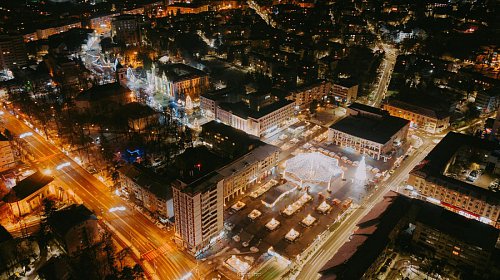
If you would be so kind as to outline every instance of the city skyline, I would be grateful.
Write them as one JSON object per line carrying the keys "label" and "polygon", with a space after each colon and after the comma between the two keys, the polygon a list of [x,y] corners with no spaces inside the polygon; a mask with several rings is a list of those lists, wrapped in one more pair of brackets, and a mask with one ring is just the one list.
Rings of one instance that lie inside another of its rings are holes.
{"label": "city skyline", "polygon": [[500,112],[500,28],[496,1],[298,0],[80,0],[18,1],[10,0],[0,3],[0,260],[0,279],[264,279],[308,280],[317,279],[497,279],[500,275]]}

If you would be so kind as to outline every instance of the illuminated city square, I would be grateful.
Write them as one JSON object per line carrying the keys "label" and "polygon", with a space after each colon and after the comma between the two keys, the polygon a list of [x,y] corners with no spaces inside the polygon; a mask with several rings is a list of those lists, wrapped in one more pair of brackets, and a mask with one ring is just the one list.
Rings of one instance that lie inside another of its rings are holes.
{"label": "illuminated city square", "polygon": [[0,10],[0,279],[179,280],[323,280],[333,279],[436,280],[500,279],[500,34],[498,1],[294,0],[2,0]]}

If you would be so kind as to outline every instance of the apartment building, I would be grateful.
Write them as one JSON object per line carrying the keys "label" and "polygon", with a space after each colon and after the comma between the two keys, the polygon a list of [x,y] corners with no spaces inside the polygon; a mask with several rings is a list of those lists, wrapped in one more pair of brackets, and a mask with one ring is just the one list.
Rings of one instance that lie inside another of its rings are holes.
{"label": "apartment building", "polygon": [[244,102],[232,103],[222,103],[218,105],[216,118],[223,123],[244,131],[249,134],[261,137],[271,134],[277,130],[287,126],[287,122],[292,118],[294,114],[295,102],[288,100],[281,100],[260,108],[259,110],[255,110],[248,107]]}
{"label": "apartment building", "polygon": [[14,167],[15,167],[15,160],[14,155],[10,141],[2,134],[0,134],[0,172],[10,169]]}
{"label": "apartment building", "polygon": [[231,90],[227,88],[217,90],[205,93],[200,96],[200,109],[203,116],[210,120],[215,120],[218,106],[222,102],[227,101],[230,93],[231,95]]}
{"label": "apartment building", "polygon": [[111,23],[114,17],[118,16],[121,14],[116,12],[114,13],[109,13],[96,16],[93,17],[89,19],[89,27],[94,30],[95,30],[95,32],[101,35],[111,32]]}
{"label": "apartment building", "polygon": [[410,172],[408,184],[414,188],[419,198],[432,202],[452,211],[500,228],[500,194],[494,190],[499,187],[497,182],[500,175],[500,164],[498,160],[497,145],[493,142],[467,135],[450,132],[428,155],[423,161]]}
{"label": "apartment building", "polygon": [[171,15],[190,14],[196,14],[209,11],[208,10],[209,6],[207,3],[174,3],[172,4],[167,6],[167,15]]}
{"label": "apartment building", "polygon": [[250,187],[267,177],[275,173],[276,165],[277,167],[280,148],[264,143],[254,136],[214,120],[203,125],[200,137],[204,143],[210,146],[212,151],[225,157],[233,159],[233,161],[215,171],[224,176],[224,202],[227,203],[235,199],[241,195]]}
{"label": "apartment building", "polygon": [[450,126],[450,115],[448,111],[437,108],[432,104],[432,100],[428,100],[427,105],[412,103],[413,102],[392,99],[383,105],[383,109],[389,112],[390,115],[411,121],[411,126],[417,128],[422,129],[431,133],[438,133],[446,129]]}
{"label": "apartment building", "polygon": [[134,15],[130,15],[124,14],[125,15],[120,15],[113,18],[111,22],[111,34],[114,41],[118,43],[122,43],[126,45],[132,45],[136,46],[141,44],[141,37],[139,24],[139,20],[138,16]]}
{"label": "apartment building", "polygon": [[436,258],[446,259],[448,263],[452,265],[473,267],[480,271],[485,269],[485,265],[492,263],[493,250],[495,246],[498,236],[498,229],[458,215],[452,212],[429,207],[421,210],[418,214],[415,221],[415,229],[412,236],[412,242],[422,247],[433,248]]}
{"label": "apartment building", "polygon": [[171,181],[166,178],[161,177],[153,172],[144,168],[136,164],[130,164],[122,167],[118,170],[122,190],[132,202],[144,208],[158,218],[165,220],[174,217]]}
{"label": "apartment building", "polygon": [[81,250],[95,245],[102,240],[98,225],[98,218],[94,213],[82,204],[74,204],[58,210],[49,217],[48,222],[59,245],[64,248],[69,255],[73,256],[81,253]]}
{"label": "apartment building", "polygon": [[216,121],[212,121],[203,125],[200,137],[205,146],[188,149],[177,158],[178,165],[181,169],[178,178],[172,183],[173,189],[173,198],[176,228],[176,234],[179,243],[194,254],[201,252],[209,245],[211,240],[215,240],[222,229],[223,209],[245,193],[247,189],[256,184],[265,178],[274,174],[278,164],[279,148],[262,142],[256,137],[234,128]]}
{"label": "apartment building", "polygon": [[413,223],[415,227],[412,236],[412,243],[421,248],[426,249],[430,249],[435,258],[445,260],[448,264],[458,267],[465,267],[477,276],[490,274],[491,280],[499,277],[491,277],[491,275],[499,271],[492,272],[491,266],[495,266],[497,259],[495,255],[497,241],[499,237],[499,229],[494,227],[463,216],[433,204],[425,202],[418,203],[414,202],[418,207],[418,211],[414,217]]}
{"label": "apartment building", "polygon": [[278,162],[280,148],[275,146],[266,144],[258,147],[224,167],[216,171],[223,176],[224,203],[227,203],[244,194],[248,188],[256,184],[265,178],[275,173]]}
{"label": "apartment building", "polygon": [[71,29],[76,28],[82,28],[82,25],[80,21],[71,21],[61,24],[60,22],[48,25],[44,27],[36,29],[36,31],[27,33],[22,36],[25,42],[47,39],[49,36],[65,32]]}
{"label": "apartment building", "polygon": [[358,92],[359,85],[354,81],[350,79],[342,79],[334,82],[332,89],[332,94],[338,102],[342,103],[349,104],[355,100],[356,100]]}
{"label": "apartment building", "polygon": [[476,105],[479,110],[480,108],[481,113],[487,114],[497,110],[499,106],[500,102],[500,89],[498,88],[493,88],[488,90],[480,91],[476,94],[475,101],[475,105]]}
{"label": "apartment building", "polygon": [[[373,207],[371,211],[358,222],[357,227],[347,242],[342,245],[337,252],[320,271],[321,279],[376,279],[382,277],[381,268],[385,266],[395,270],[396,264],[388,260],[388,256],[400,253],[397,238],[403,236],[411,236],[409,244],[411,251],[426,255],[432,260],[442,260],[447,264],[469,274],[467,279],[497,279],[499,272],[496,268],[497,258],[495,248],[500,231],[496,228],[465,217],[428,202],[412,198],[389,191],[383,200]],[[407,248],[403,255],[408,256]]]}
{"label": "apartment building", "polygon": [[409,125],[409,121],[388,115],[385,111],[358,103],[354,103],[348,108],[346,117],[331,125],[328,131],[328,141],[332,142],[336,145],[351,148],[362,154],[364,154],[378,160],[382,159],[386,160],[392,157],[407,139]]}
{"label": "apartment building", "polygon": [[212,172],[192,182],[186,182],[182,180],[177,180],[172,184],[173,190],[173,197],[175,217],[175,239],[178,244],[186,249],[195,256],[202,252],[212,243],[216,241],[223,229],[223,219],[224,195],[222,175]]}
{"label": "apartment building", "polygon": [[28,60],[27,52],[22,36],[10,35],[0,35],[0,69],[16,69],[27,64]]}
{"label": "apartment building", "polygon": [[314,100],[320,100],[324,97],[330,94],[332,88],[332,84],[327,81],[321,81],[319,82],[304,86],[299,87],[291,91],[289,96],[287,96],[288,101],[289,100],[295,101],[295,106],[302,110],[308,108],[309,104]]}

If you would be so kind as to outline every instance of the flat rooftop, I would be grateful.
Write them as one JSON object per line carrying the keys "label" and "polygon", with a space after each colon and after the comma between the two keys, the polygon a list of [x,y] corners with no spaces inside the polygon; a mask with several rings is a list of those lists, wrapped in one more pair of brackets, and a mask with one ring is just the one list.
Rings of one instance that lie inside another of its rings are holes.
{"label": "flat rooftop", "polygon": [[334,80],[334,85],[338,85],[346,88],[350,88],[355,86],[358,85],[358,81],[357,83],[354,79],[349,79],[350,78],[346,79],[339,79],[335,81]]}
{"label": "flat rooftop", "polygon": [[[500,177],[500,174],[495,174],[495,167],[498,163],[498,157],[500,157],[500,148],[496,143],[483,139],[468,135],[453,132],[449,132],[427,156],[424,160],[411,171],[414,175],[427,178],[429,177],[447,182],[451,185],[456,186],[463,192],[469,193],[471,190],[487,198],[493,198],[500,199],[500,192],[495,192],[488,189],[489,184],[496,179]],[[474,181],[466,180],[472,170],[477,170],[483,168],[483,172]]]}
{"label": "flat rooftop", "polygon": [[217,134],[223,137],[228,141],[232,141],[236,145],[242,149],[241,153],[245,153],[259,146],[262,146],[266,144],[258,138],[243,131],[217,121],[213,120],[206,123],[201,126],[202,130],[201,135],[200,133],[201,138],[208,138],[212,136],[212,134]]}
{"label": "flat rooftop", "polygon": [[345,243],[325,265],[320,271],[322,275],[321,279],[361,279],[367,270],[380,255],[389,243],[389,236],[402,220],[408,223],[421,224],[434,229],[444,234],[472,245],[478,246],[485,250],[494,251],[496,243],[500,230],[475,220],[470,219],[428,202],[400,195],[393,191],[389,191],[381,202],[375,205],[369,213],[363,217],[357,225],[358,229],[353,234],[349,241]]}
{"label": "flat rooftop", "polygon": [[290,104],[295,102],[294,101],[288,100],[281,100],[273,103],[269,105],[263,107],[259,110],[254,110],[248,107],[244,102],[228,103],[222,103],[219,105],[223,110],[231,112],[241,118],[246,119],[250,118],[259,119],[277,110]]}
{"label": "flat rooftop", "polygon": [[416,113],[422,115],[438,119],[443,119],[450,116],[449,108],[451,104],[449,100],[444,100],[435,96],[429,94],[419,93],[417,94],[401,94],[392,99],[389,99],[387,103],[392,106]]}
{"label": "flat rooftop", "polygon": [[199,147],[185,149],[184,153],[177,156],[175,160],[175,167],[177,174],[177,178],[188,185],[207,175],[228,163],[229,161],[212,152],[205,146],[197,146]]}
{"label": "flat rooftop", "polygon": [[129,164],[120,168],[119,171],[120,173],[134,181],[137,185],[166,200],[172,198],[172,194],[171,179],[161,176],[144,167],[143,167],[138,164]]}
{"label": "flat rooftop", "polygon": [[409,121],[401,118],[389,116],[384,116],[379,118],[375,118],[363,116],[348,116],[331,125],[330,128],[350,135],[371,141],[376,143],[385,144],[390,140],[392,136],[409,124]]}
{"label": "flat rooftop", "polygon": [[388,112],[383,110],[379,108],[374,107],[360,103],[356,102],[355,102],[348,106],[348,109],[350,109],[357,112],[364,113],[370,113],[372,114],[381,116],[388,115]]}

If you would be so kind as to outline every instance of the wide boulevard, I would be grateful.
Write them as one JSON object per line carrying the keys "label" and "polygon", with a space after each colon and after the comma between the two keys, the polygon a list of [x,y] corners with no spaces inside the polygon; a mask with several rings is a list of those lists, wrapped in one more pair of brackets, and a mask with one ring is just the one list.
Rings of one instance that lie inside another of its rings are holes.
{"label": "wide boulevard", "polygon": [[[40,168],[49,168],[53,170],[54,181],[55,185],[71,191],[90,209],[94,211],[100,218],[101,223],[106,226],[118,242],[125,246],[129,246],[134,254],[137,260],[145,270],[150,279],[194,279],[198,276],[196,260],[177,248],[172,239],[174,233],[163,231],[140,212],[131,207],[125,207],[125,210],[117,211],[108,211],[113,208],[129,205],[123,199],[111,192],[109,188],[66,155],[44,138],[36,133],[21,120],[10,114],[7,110],[3,110],[4,114],[1,116],[4,126],[15,135],[20,135],[27,132],[33,132],[31,136],[24,137],[35,160]],[[57,171],[56,166],[69,161],[69,165]]]}

